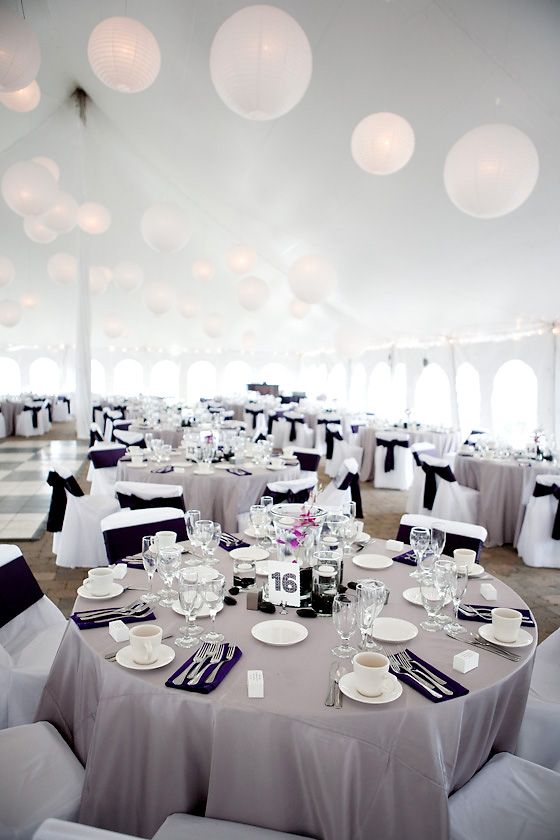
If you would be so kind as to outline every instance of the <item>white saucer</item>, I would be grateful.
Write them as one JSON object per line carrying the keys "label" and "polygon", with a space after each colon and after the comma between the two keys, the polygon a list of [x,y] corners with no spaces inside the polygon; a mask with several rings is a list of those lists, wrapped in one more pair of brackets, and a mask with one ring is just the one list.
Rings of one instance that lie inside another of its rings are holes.
{"label": "white saucer", "polygon": [[260,576],[268,576],[269,572],[269,561],[264,561],[256,562],[255,566],[256,574]]}
{"label": "white saucer", "polygon": [[228,462],[221,462],[213,465],[214,469],[225,470],[232,468],[234,465]]}
{"label": "white saucer", "polygon": [[511,643],[501,641],[495,638],[492,625],[489,623],[478,628],[478,634],[484,639],[502,647],[513,648],[524,647],[530,645],[533,641],[533,636],[526,630],[520,627],[518,637],[516,641]]}
{"label": "white saucer", "polygon": [[95,595],[82,584],[77,590],[77,594],[81,597],[87,600],[106,600],[114,598],[120,595],[124,590],[122,585],[112,582],[109,594],[99,595]]}
{"label": "white saucer", "polygon": [[213,468],[209,471],[198,468],[196,468],[192,471],[194,475],[201,475],[208,476],[213,474],[214,473],[214,469]]}
{"label": "white saucer", "polygon": [[373,570],[379,570],[389,568],[393,563],[392,558],[383,555],[375,554],[359,554],[352,558],[352,562],[357,566],[361,568]]}
{"label": "white saucer", "polygon": [[[408,602],[418,606],[423,606],[420,593],[420,587],[413,587],[407,589],[403,591],[402,595]],[[448,596],[445,601],[445,605],[449,604],[452,599]]]}
{"label": "white saucer", "polygon": [[[205,604],[197,611],[196,616],[198,618],[205,618],[210,617],[210,613],[207,605]],[[182,616],[185,616],[185,613],[180,604],[179,600],[174,602],[172,607],[173,611]],[[221,612],[224,606],[222,602],[217,612]]]}
{"label": "white saucer", "polygon": [[280,471],[285,469],[285,465],[284,464],[281,466],[276,466],[268,465],[267,464],[266,469],[270,471]]}
{"label": "white saucer", "polygon": [[371,634],[375,640],[389,642],[403,642],[408,641],[414,638],[418,635],[418,628],[410,622],[401,619],[388,617],[381,617],[374,620]]}
{"label": "white saucer", "polygon": [[244,560],[259,561],[264,560],[269,557],[269,552],[256,546],[251,546],[234,549],[228,553],[234,560]]}
{"label": "white saucer", "polygon": [[369,534],[364,532],[361,532],[363,533],[357,535],[354,541],[355,542],[360,545],[363,545],[369,542],[371,538]]}
{"label": "white saucer", "polygon": [[175,659],[176,651],[172,647],[162,644],[159,655],[156,661],[150,664],[140,664],[135,662],[132,657],[132,647],[129,645],[119,650],[116,655],[116,662],[126,668],[136,670],[153,670],[167,665]]}
{"label": "white saucer", "polygon": [[476,578],[484,574],[485,570],[483,566],[479,564],[475,564],[468,573],[468,578]]}
{"label": "white saucer", "polygon": [[355,675],[353,671],[342,676],[339,681],[339,687],[343,694],[353,700],[368,704],[382,704],[394,701],[401,696],[403,689],[399,681],[395,676],[388,674],[385,679],[382,694],[375,697],[368,697],[359,693],[355,685]]}
{"label": "white saucer", "polygon": [[296,622],[284,620],[269,620],[254,625],[251,629],[251,633],[254,638],[266,644],[277,646],[287,646],[296,644],[302,641],[308,636],[308,632],[307,628]]}

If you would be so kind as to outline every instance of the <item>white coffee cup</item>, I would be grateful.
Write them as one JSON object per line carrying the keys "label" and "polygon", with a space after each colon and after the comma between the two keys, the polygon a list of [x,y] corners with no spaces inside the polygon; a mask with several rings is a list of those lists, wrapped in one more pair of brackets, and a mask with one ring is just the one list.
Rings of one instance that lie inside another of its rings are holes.
{"label": "white coffee cup", "polygon": [[129,641],[132,651],[132,659],[138,664],[142,664],[146,665],[154,663],[158,658],[160,651],[162,639],[162,628],[156,625],[150,624],[143,624],[130,629]]}
{"label": "white coffee cup", "polygon": [[380,695],[383,690],[383,684],[389,672],[389,661],[387,657],[379,653],[363,651],[355,655],[353,659],[353,667],[357,691],[361,694],[368,697],[375,697]]}
{"label": "white coffee cup", "polygon": [[453,554],[455,563],[458,568],[462,568],[466,567],[469,573],[472,571],[476,563],[476,551],[471,549],[459,548],[454,550]]}
{"label": "white coffee cup", "polygon": [[506,608],[494,608],[491,613],[492,617],[492,626],[493,634],[496,640],[507,643],[512,643],[517,640],[522,621],[522,615],[518,610]]}
{"label": "white coffee cup", "polygon": [[83,585],[86,590],[97,596],[101,596],[110,594],[114,580],[113,573],[113,569],[106,567],[90,569],[87,578],[83,580]]}
{"label": "white coffee cup", "polygon": [[162,530],[155,533],[156,543],[159,550],[172,546],[176,543],[177,535],[176,533],[172,531]]}
{"label": "white coffee cup", "polygon": [[142,451],[141,447],[137,446],[128,446],[128,451],[132,458],[137,457],[142,457]]}
{"label": "white coffee cup", "polygon": [[284,463],[282,458],[278,457],[274,457],[270,459],[270,465],[274,468],[280,468],[284,466]]}
{"label": "white coffee cup", "polygon": [[212,471],[212,466],[210,463],[206,462],[199,462],[198,467],[198,471],[205,474],[210,474]]}

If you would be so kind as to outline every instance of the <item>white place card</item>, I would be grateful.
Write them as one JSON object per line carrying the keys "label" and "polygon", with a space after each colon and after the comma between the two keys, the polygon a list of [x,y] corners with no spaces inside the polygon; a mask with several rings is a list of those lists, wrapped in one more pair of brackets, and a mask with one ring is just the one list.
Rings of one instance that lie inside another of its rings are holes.
{"label": "white place card", "polygon": [[296,607],[300,607],[300,586],[299,567],[297,564],[274,560],[268,560],[268,585],[269,593],[268,600],[272,603],[277,605],[284,604]]}

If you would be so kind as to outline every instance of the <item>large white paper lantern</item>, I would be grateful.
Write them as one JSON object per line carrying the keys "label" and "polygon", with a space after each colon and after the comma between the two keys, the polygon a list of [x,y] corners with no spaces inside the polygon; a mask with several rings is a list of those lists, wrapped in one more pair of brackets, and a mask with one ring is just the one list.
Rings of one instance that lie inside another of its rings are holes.
{"label": "large white paper lantern", "polygon": [[58,252],[50,257],[47,264],[47,271],[51,279],[61,285],[70,285],[76,283],[78,272],[78,265],[77,260],[73,255],[63,252]]}
{"label": "large white paper lantern", "polygon": [[125,330],[125,325],[119,317],[115,315],[109,315],[105,317],[103,324],[103,330],[106,336],[112,339],[118,338],[124,334]]}
{"label": "large white paper lantern", "polygon": [[192,231],[188,217],[180,207],[173,203],[155,203],[144,212],[141,221],[141,233],[146,243],[156,251],[166,253],[175,253],[184,248],[190,239]]}
{"label": "large white paper lantern", "polygon": [[22,113],[26,113],[35,109],[39,103],[41,98],[41,92],[39,86],[34,79],[31,83],[22,89],[11,92],[0,93],[0,103],[14,111]]}
{"label": "large white paper lantern", "polygon": [[6,327],[13,327],[20,322],[22,315],[21,305],[18,302],[11,300],[5,299],[0,302],[0,324]]}
{"label": "large white paper lantern", "polygon": [[60,177],[60,170],[58,165],[55,161],[48,157],[44,156],[34,156],[31,160],[36,163],[44,167],[49,171],[56,182],[58,182]]}
{"label": "large white paper lantern", "polygon": [[444,167],[444,184],[450,199],[458,208],[467,214],[479,218],[488,219],[503,216],[515,210],[525,202],[533,190],[539,174],[539,159],[537,150],[528,136],[515,127],[507,124],[486,124],[478,127],[468,132],[457,141],[448,153]]}
{"label": "large white paper lantern", "polygon": [[111,213],[104,205],[94,202],[85,202],[78,208],[77,215],[77,222],[80,228],[85,232],[91,235],[99,235],[105,233],[108,229],[111,223]]}
{"label": "large white paper lantern", "polygon": [[58,234],[46,225],[41,217],[29,216],[24,219],[23,226],[25,232],[29,239],[39,244],[48,244],[52,242],[56,239]]}
{"label": "large white paper lantern", "polygon": [[109,267],[98,265],[90,266],[88,279],[90,294],[93,296],[97,296],[103,294],[109,286],[111,282],[113,273]]}
{"label": "large white paper lantern", "polygon": [[362,355],[368,345],[368,337],[363,328],[356,324],[344,324],[339,327],[335,334],[335,345],[339,354],[346,358],[352,359]]}
{"label": "large white paper lantern", "polygon": [[256,340],[256,336],[254,332],[250,330],[243,331],[241,338],[241,344],[244,350],[251,350],[255,346]]}
{"label": "large white paper lantern", "polygon": [[88,43],[88,58],[94,74],[107,86],[113,90],[125,93],[136,93],[146,89],[152,85],[159,73],[161,65],[161,54],[157,40],[150,30],[139,21],[128,17],[111,17],[103,20],[92,30]]}
{"label": "large white paper lantern", "polygon": [[414,151],[415,143],[415,136],[412,128],[406,119],[394,113],[382,112],[372,114],[366,117],[357,125],[352,134],[351,147],[352,155],[357,165],[370,174],[383,175],[391,174],[403,168],[409,161]]}
{"label": "large white paper lantern", "polygon": [[43,166],[33,161],[20,161],[9,167],[3,175],[1,187],[3,197],[10,209],[22,216],[30,216],[43,214],[53,203],[58,193],[57,184],[51,173]]}
{"label": "large white paper lantern", "polygon": [[334,268],[329,261],[320,256],[314,255],[307,255],[297,260],[292,266],[288,275],[289,284],[294,295],[302,301],[310,304],[319,303],[323,301],[334,292],[337,284],[337,276]]}
{"label": "large white paper lantern", "polygon": [[4,256],[0,256],[0,287],[6,286],[12,282],[15,277],[15,267],[12,260]]}
{"label": "large white paper lantern", "polygon": [[249,276],[242,279],[239,284],[238,291],[239,302],[242,307],[250,311],[256,311],[265,305],[270,295],[270,291],[266,282],[260,277]]}
{"label": "large white paper lantern", "polygon": [[78,205],[74,198],[68,193],[61,191],[50,208],[41,217],[41,221],[48,227],[58,233],[66,233],[72,230],[75,226],[77,221]]}
{"label": "large white paper lantern", "polygon": [[203,327],[204,331],[210,338],[217,338],[222,335],[224,325],[222,316],[217,313],[211,313],[204,318]]}
{"label": "large white paper lantern", "polygon": [[192,266],[192,276],[194,280],[203,282],[212,280],[215,273],[215,269],[212,263],[207,260],[200,259],[194,262]]}
{"label": "large white paper lantern", "polygon": [[304,95],[310,83],[313,62],[310,44],[304,31],[294,18],[281,9],[268,5],[260,4],[242,8],[223,23],[215,35],[210,52],[210,72],[213,83],[220,98],[231,110],[245,118],[258,121],[274,119],[285,114],[297,105]]}
{"label": "large white paper lantern", "polygon": [[0,10],[0,92],[11,92],[20,90],[31,84],[36,77],[40,67],[41,55],[38,39],[27,21],[21,16],[8,9],[4,5]]}
{"label": "large white paper lantern", "polygon": [[132,292],[137,290],[141,285],[144,278],[144,274],[142,268],[138,265],[132,262],[126,261],[120,261],[115,266],[113,275],[115,283],[118,287],[127,292]]}
{"label": "large white paper lantern", "polygon": [[159,281],[154,283],[150,283],[146,288],[144,294],[144,299],[148,309],[156,315],[161,315],[169,311],[175,303],[175,293],[173,287],[166,281]]}
{"label": "large white paper lantern", "polygon": [[39,298],[35,294],[31,293],[24,293],[20,298],[20,303],[23,308],[32,310],[38,306],[39,302]]}
{"label": "large white paper lantern", "polygon": [[296,298],[290,302],[289,310],[292,317],[300,320],[306,317],[311,310],[311,306],[310,304]]}
{"label": "large white paper lantern", "polygon": [[239,275],[247,274],[255,265],[257,258],[257,254],[254,248],[246,245],[237,245],[230,249],[226,254],[226,258],[229,269],[233,272]]}
{"label": "large white paper lantern", "polygon": [[200,309],[200,305],[199,302],[189,295],[183,295],[179,302],[179,311],[182,316],[189,319],[197,315]]}

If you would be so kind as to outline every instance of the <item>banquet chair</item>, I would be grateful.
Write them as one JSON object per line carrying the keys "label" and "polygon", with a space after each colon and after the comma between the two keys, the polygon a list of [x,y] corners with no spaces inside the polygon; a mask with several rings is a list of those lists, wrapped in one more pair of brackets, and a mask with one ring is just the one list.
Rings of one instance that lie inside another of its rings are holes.
{"label": "banquet chair", "polygon": [[69,422],[71,419],[71,407],[69,398],[64,396],[59,396],[52,407],[52,414],[53,422]]}
{"label": "banquet chair", "polygon": [[95,422],[90,422],[90,442],[89,444],[91,449],[96,443],[103,443],[103,434],[100,426]]}
{"label": "banquet chair", "polygon": [[331,477],[335,477],[337,473],[340,463],[335,468],[334,463],[334,457],[335,445],[338,441],[340,444],[343,440],[342,425],[338,422],[334,423],[328,423],[325,428],[325,473]]}
{"label": "banquet chair", "polygon": [[517,756],[560,773],[560,629],[558,629],[537,647],[527,703],[524,713],[515,752]]}
{"label": "banquet chair", "polygon": [[6,437],[7,435],[7,430],[5,418],[2,413],[1,408],[0,409],[0,439]]}
{"label": "banquet chair", "polygon": [[119,429],[115,428],[113,431],[113,438],[115,442],[120,443],[126,446],[138,446],[145,449],[146,445],[144,437],[144,434],[137,432],[131,432],[127,430]]}
{"label": "banquet chair", "polygon": [[422,462],[423,456],[427,454],[435,456],[436,452],[434,446],[430,442],[424,441],[420,441],[410,445],[413,461],[413,480],[408,493],[406,507],[406,513],[420,513],[422,509],[424,482],[425,475],[422,469]]}
{"label": "banquet chair", "polygon": [[333,452],[331,461],[326,463],[325,470],[326,474],[332,477],[336,475],[341,465],[346,459],[351,458],[355,459],[360,467],[363,459],[363,448],[353,443],[344,440],[334,439]]}
{"label": "banquet chair", "polygon": [[63,467],[58,467],[49,471],[46,481],[48,485],[52,488],[51,498],[47,520],[46,530],[53,534],[52,550],[53,554],[57,554],[61,534],[67,505],[67,492],[75,497],[83,497],[84,493],[72,473]]}
{"label": "banquet chair", "polygon": [[5,840],[32,840],[36,831],[46,818],[77,819],[81,800],[85,773],[81,764],[55,728],[49,722],[38,722],[6,729],[0,732],[0,839]]}
{"label": "banquet chair", "polygon": [[120,507],[133,510],[149,508],[174,507],[184,512],[186,508],[183,497],[183,485],[157,484],[146,482],[117,481],[115,485],[115,491]]}
{"label": "banquet chair", "polygon": [[343,508],[344,504],[352,500],[356,502],[356,516],[362,519],[362,513],[361,494],[359,480],[359,467],[357,461],[352,458],[348,458],[342,464],[336,477],[317,495],[316,504],[321,507],[331,511],[336,511]]}
{"label": "banquet chair", "polygon": [[119,504],[113,495],[84,495],[77,497],[66,487],[66,508],[63,515],[63,523],[56,545],[56,565],[69,568],[107,566],[107,561],[100,526],[101,521],[110,514],[119,510]]}
{"label": "banquet chair", "polygon": [[518,553],[525,565],[536,567],[560,568],[560,475],[538,475],[536,479],[533,495],[528,502],[517,546]]}
{"label": "banquet chair", "polygon": [[302,471],[311,472],[317,472],[319,467],[321,456],[319,450],[310,447],[308,448],[295,447],[292,451],[293,456],[297,458]]}
{"label": "banquet chair", "polygon": [[500,753],[492,758],[468,783],[449,798],[450,840],[533,840],[558,840],[560,832],[560,774],[507,753]]}
{"label": "banquet chair", "polygon": [[44,595],[17,545],[5,544],[0,547],[0,729],[33,721],[44,686],[67,623],[62,613],[49,598]]}
{"label": "banquet chair", "polygon": [[341,417],[333,412],[325,412],[317,416],[316,425],[314,446],[319,449],[322,454],[325,454],[326,450],[326,436],[327,426],[330,424],[341,425]]}
{"label": "banquet chair", "polygon": [[446,539],[443,553],[451,558],[455,549],[460,548],[466,548],[475,551],[478,562],[484,543],[487,538],[487,530],[483,526],[418,514],[405,514],[401,518],[396,539],[410,545],[410,533],[413,527],[421,527],[429,529],[437,523],[443,526],[446,532]]}
{"label": "banquet chair", "polygon": [[[312,491],[315,487],[317,482],[317,477],[314,472],[311,475],[291,480],[272,482],[268,484],[262,494],[264,496],[270,496],[273,500],[273,504],[294,503],[303,504],[309,500]],[[250,512],[243,512],[237,515],[237,523],[239,532],[244,531],[251,525],[250,517]]]}
{"label": "banquet chair", "polygon": [[408,490],[413,480],[413,458],[410,449],[410,440],[409,435],[405,433],[389,431],[376,434],[376,446],[374,460],[374,488]]}
{"label": "banquet chair", "polygon": [[301,413],[287,412],[284,417],[287,430],[287,439],[282,446],[288,446],[293,445],[307,447],[312,446],[314,434],[312,429],[305,423],[305,416]]}
{"label": "banquet chair", "polygon": [[258,433],[267,434],[267,422],[264,409],[259,407],[246,407],[244,411],[244,419],[247,425],[248,434]]}
{"label": "banquet chair", "polygon": [[88,450],[88,457],[93,466],[93,471],[91,481],[90,495],[113,495],[117,472],[117,465],[120,458],[124,456],[126,452],[126,448],[123,444],[106,442],[101,443],[97,443]]}
{"label": "banquet chair", "polygon": [[[105,546],[106,561],[111,565],[122,561],[127,557],[134,555],[141,551],[143,536],[152,536],[162,530],[170,530],[175,532],[177,536],[177,541],[183,541],[187,539],[185,519],[182,512],[172,507],[162,507],[131,510],[120,510],[105,517],[101,522],[101,529]],[[139,560],[137,563],[131,562],[127,565],[143,567]]]}
{"label": "banquet chair", "polygon": [[478,520],[479,492],[471,488],[461,485],[457,481],[447,458],[438,458],[425,454],[422,458],[423,484],[421,484],[421,506],[420,513],[438,518],[476,524]]}
{"label": "banquet chair", "polygon": [[46,411],[42,403],[29,402],[24,405],[22,411],[15,417],[15,435],[26,437],[41,435],[47,431],[46,425],[47,421]]}

